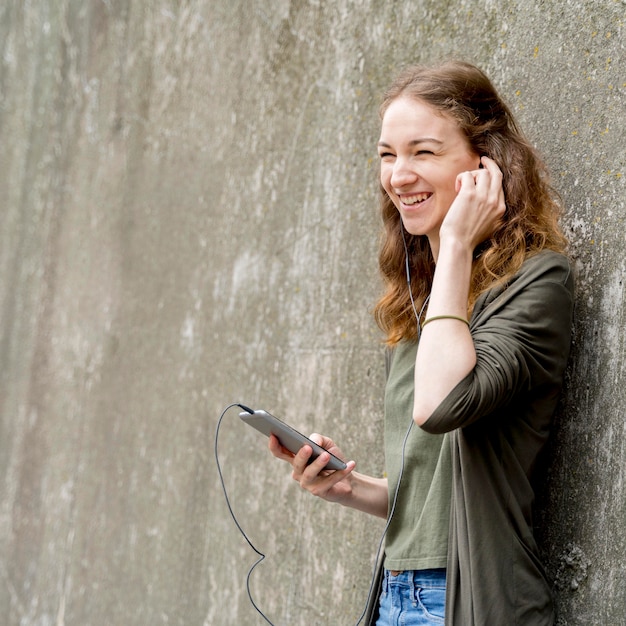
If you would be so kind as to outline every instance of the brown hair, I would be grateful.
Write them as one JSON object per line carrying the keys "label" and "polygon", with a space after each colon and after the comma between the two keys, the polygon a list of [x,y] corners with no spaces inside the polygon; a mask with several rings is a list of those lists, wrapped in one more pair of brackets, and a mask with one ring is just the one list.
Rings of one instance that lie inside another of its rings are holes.
{"label": "brown hair", "polygon": [[[506,282],[520,267],[527,257],[544,249],[564,252],[567,243],[558,223],[561,208],[551,184],[545,164],[521,131],[511,112],[485,74],[475,66],[462,61],[448,61],[436,66],[412,66],[399,75],[385,94],[380,110],[381,120],[390,104],[400,96],[408,96],[427,104],[456,122],[468,141],[470,149],[478,155],[491,157],[502,170],[506,209],[503,222],[490,239],[477,249],[473,266],[468,307],[470,313],[479,295],[496,284]],[[430,291],[435,267],[427,237],[409,234],[404,228],[395,205],[381,186],[381,210],[383,232],[379,255],[379,265],[386,289],[374,307],[374,317],[386,336],[387,345],[394,345],[402,339],[415,339],[417,334],[416,323],[407,285],[403,231],[408,249],[412,291],[416,306],[422,305]]]}

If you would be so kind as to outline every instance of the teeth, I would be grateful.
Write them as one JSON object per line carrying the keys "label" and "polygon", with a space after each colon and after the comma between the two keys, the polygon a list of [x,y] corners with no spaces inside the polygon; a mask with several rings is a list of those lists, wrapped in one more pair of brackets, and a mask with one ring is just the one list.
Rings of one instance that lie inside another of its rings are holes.
{"label": "teeth", "polygon": [[430,193],[421,193],[411,196],[407,196],[402,199],[403,203],[407,205],[411,205],[423,202],[427,199],[433,194]]}

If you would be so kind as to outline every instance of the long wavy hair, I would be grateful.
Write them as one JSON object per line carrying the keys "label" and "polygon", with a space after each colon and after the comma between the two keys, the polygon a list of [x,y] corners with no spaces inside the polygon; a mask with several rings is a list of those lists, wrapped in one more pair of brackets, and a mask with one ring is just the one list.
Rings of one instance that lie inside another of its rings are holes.
{"label": "long wavy hair", "polygon": [[[496,285],[506,283],[519,269],[526,258],[545,249],[564,252],[568,243],[559,225],[561,210],[558,195],[551,185],[546,166],[534,148],[524,136],[507,105],[503,101],[487,76],[474,65],[460,61],[448,61],[435,66],[412,66],[403,71],[385,93],[380,109],[381,120],[392,101],[400,97],[411,97],[432,107],[455,122],[466,137],[471,150],[481,156],[488,156],[496,162],[502,171],[506,210],[501,224],[489,240],[482,243],[475,251],[468,304],[469,316],[479,295]],[[417,333],[415,317],[407,284],[403,235],[407,246],[413,298],[417,307],[421,307],[430,293],[435,266],[427,237],[423,235],[411,235],[404,229],[399,212],[381,185],[380,204],[383,230],[379,253],[379,266],[385,286],[384,292],[374,307],[374,317],[386,336],[386,343],[391,346],[402,340],[415,340]]]}

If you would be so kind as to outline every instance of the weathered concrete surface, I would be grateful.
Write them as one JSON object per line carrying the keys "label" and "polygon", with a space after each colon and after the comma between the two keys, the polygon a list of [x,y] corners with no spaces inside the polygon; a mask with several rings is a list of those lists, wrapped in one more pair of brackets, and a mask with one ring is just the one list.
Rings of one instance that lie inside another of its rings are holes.
{"label": "weathered concrete surface", "polygon": [[[245,597],[245,574],[255,558],[228,517],[213,458],[214,431],[220,410],[234,400],[265,408],[303,428],[332,434],[365,472],[382,472],[380,408],[383,368],[378,336],[368,312],[377,292],[375,148],[378,96],[393,72],[404,63],[457,53],[482,65],[506,94],[524,127],[547,157],[567,207],[566,221],[579,271],[575,346],[545,493],[541,531],[563,625],[626,624],[626,452],[624,347],[625,145],[624,1],[611,0],[533,1],[220,0],[125,2],[118,0],[5,1],[0,8],[0,608],[4,625],[222,625],[263,623]],[[305,497],[231,410],[224,421],[219,442],[225,480],[241,522],[268,557],[251,578],[254,597],[276,624],[354,624],[364,604],[380,522]]]}

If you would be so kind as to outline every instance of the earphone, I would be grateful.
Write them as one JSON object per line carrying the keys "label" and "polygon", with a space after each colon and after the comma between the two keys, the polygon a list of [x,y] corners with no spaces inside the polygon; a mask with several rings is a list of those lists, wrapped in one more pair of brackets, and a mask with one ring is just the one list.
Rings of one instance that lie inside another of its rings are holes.
{"label": "earphone", "polygon": [[421,331],[420,318],[426,306],[430,296],[427,296],[419,313],[417,312],[412,290],[411,284],[410,267],[408,247],[406,241],[404,226],[400,220],[400,227],[402,238],[405,254],[405,270],[408,290],[412,307],[416,318],[418,337],[418,342]]}
{"label": "earphone", "polygon": [[[228,410],[236,406],[248,411],[245,406],[239,403],[232,403],[223,409],[217,423],[214,446],[215,459],[221,484],[228,510],[236,526],[250,547],[259,557],[249,569],[246,578],[246,588],[248,597],[253,607],[270,626],[275,626],[257,605],[253,598],[250,588],[250,580],[253,570],[267,557],[264,553],[257,549],[245,532],[236,517],[229,499],[224,481],[218,454],[218,441],[221,424]],[[405,465],[405,452],[408,439],[414,423],[412,417],[409,426],[403,438],[400,469],[392,503],[387,518],[377,549],[374,568],[365,606],[355,626],[359,626],[364,618],[368,607],[375,591],[376,577],[376,568],[378,564],[386,535],[394,514]],[[425,299],[418,314],[412,292],[411,285],[409,255],[403,226],[400,221],[401,232],[405,251],[405,267],[410,299],[417,323],[417,336],[418,342],[421,334],[420,320],[430,296]]]}
{"label": "earphone", "polygon": [[[395,511],[399,490],[404,472],[406,445],[414,424],[411,416],[409,426],[404,436],[402,445],[400,469],[392,503],[381,537],[377,550],[375,562],[377,564],[379,560],[384,540],[393,517]],[[417,337],[418,343],[421,333],[420,319],[429,301],[430,295],[426,297],[419,312],[417,311],[412,291],[411,284],[410,265],[408,248],[402,222],[400,220],[400,227],[405,254],[405,268],[408,290],[417,325]],[[376,580],[376,571],[374,571],[370,585],[365,608],[355,626],[359,626],[365,615],[365,613],[370,602]]]}

